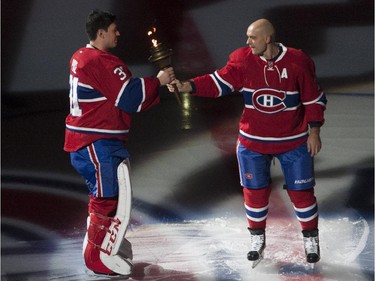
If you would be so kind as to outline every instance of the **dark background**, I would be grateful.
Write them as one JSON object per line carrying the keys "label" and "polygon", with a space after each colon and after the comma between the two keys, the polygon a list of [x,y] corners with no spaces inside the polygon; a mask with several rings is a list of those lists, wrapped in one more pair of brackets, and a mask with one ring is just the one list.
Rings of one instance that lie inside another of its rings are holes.
{"label": "dark background", "polygon": [[[270,19],[276,27],[278,40],[286,45],[302,49],[314,59],[319,80],[327,94],[338,93],[373,94],[374,66],[374,2],[370,0],[336,1],[259,1],[237,0],[217,1],[203,0],[199,1],[151,0],[127,1],[92,0],[80,1],[73,0],[59,1],[28,0],[20,1],[5,0],[1,2],[2,39],[1,44],[1,106],[2,120],[1,135],[2,139],[1,152],[2,178],[15,173],[42,172],[71,175],[79,178],[70,165],[68,154],[62,150],[64,138],[64,121],[68,111],[68,73],[70,56],[88,42],[84,28],[86,17],[91,10],[97,8],[111,11],[117,15],[121,38],[118,46],[113,52],[125,61],[135,76],[156,75],[157,69],[147,60],[151,43],[147,33],[151,26],[156,25],[158,39],[174,51],[173,60],[177,76],[182,79],[210,72],[225,65],[229,54],[236,48],[245,46],[247,26],[256,19],[264,17]],[[143,153],[166,148],[178,138],[188,138],[194,130],[184,130],[193,124],[203,130],[212,130],[226,118],[239,118],[242,102],[231,97],[218,101],[186,98],[190,107],[182,111],[175,105],[174,97],[161,87],[161,94],[165,107],[156,108],[135,117],[128,149],[136,152],[132,162],[137,163],[137,153],[141,144]],[[238,124],[234,122],[226,128],[235,139]],[[154,137],[155,141],[151,147],[147,145]],[[159,136],[168,136],[165,140],[159,141]]]}
{"label": "dark background", "polygon": [[111,11],[117,15],[121,38],[118,48],[114,52],[127,63],[136,76],[155,75],[155,69],[147,62],[151,42],[145,32],[155,23],[158,28],[158,39],[175,51],[174,62],[178,75],[182,78],[211,71],[224,65],[231,51],[245,45],[247,28],[250,23],[259,18],[266,17],[273,22],[277,30],[277,39],[285,45],[300,48],[313,57],[316,63],[317,73],[324,88],[339,84],[367,82],[373,80],[374,51],[373,47],[374,1],[369,0],[325,1],[254,1],[240,0],[232,1],[192,0],[188,1],[168,0],[109,1],[111,0],[61,1],[25,0],[21,1],[3,0],[1,4],[2,38],[1,42],[2,60],[2,95],[6,97],[38,91],[66,90],[68,82],[68,62],[73,52],[87,43],[84,25],[86,17],[92,9],[99,8]]}
{"label": "dark background", "polygon": [[[73,0],[57,1],[30,0],[18,1],[6,0],[1,2],[2,39],[1,44],[1,89],[2,122],[1,131],[1,148],[2,182],[10,177],[20,178],[20,173],[27,178],[29,173],[50,173],[52,178],[71,176],[76,179],[80,179],[70,165],[69,156],[63,150],[65,117],[68,113],[68,89],[69,61],[72,54],[88,42],[84,29],[86,17],[91,10],[97,8],[111,11],[117,15],[121,38],[118,46],[113,52],[123,59],[135,76],[157,75],[157,68],[147,61],[151,44],[147,32],[151,26],[157,26],[157,39],[174,51],[173,61],[177,76],[182,79],[210,72],[225,65],[229,54],[236,48],[245,46],[247,26],[256,19],[265,17],[273,22],[277,31],[277,40],[286,45],[302,49],[314,59],[319,82],[327,94],[338,93],[373,94],[374,66],[374,2],[366,0],[340,1],[269,1],[227,0],[217,1],[203,0],[199,1],[151,0],[127,1],[92,0],[80,1]],[[168,148],[178,140],[188,138],[200,130],[211,130],[213,134],[227,135],[230,150],[227,154],[233,153],[232,142],[236,139],[237,123],[242,107],[241,97],[236,96],[217,100],[184,98],[189,106],[183,110],[176,105],[174,97],[161,87],[162,105],[135,116],[128,147],[131,152],[133,165],[137,165],[143,154]],[[235,159],[231,158],[231,170],[236,171]],[[233,178],[237,183],[237,174]],[[228,122],[228,118],[236,120]]]}

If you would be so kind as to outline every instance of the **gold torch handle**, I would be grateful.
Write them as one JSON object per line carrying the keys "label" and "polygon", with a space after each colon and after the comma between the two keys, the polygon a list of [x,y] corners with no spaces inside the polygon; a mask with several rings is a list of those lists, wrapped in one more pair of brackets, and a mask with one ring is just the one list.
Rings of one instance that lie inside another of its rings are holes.
{"label": "gold torch handle", "polygon": [[182,106],[182,103],[179,95],[179,91],[176,84],[172,85],[174,86],[174,92],[173,92],[176,99],[179,105]]}

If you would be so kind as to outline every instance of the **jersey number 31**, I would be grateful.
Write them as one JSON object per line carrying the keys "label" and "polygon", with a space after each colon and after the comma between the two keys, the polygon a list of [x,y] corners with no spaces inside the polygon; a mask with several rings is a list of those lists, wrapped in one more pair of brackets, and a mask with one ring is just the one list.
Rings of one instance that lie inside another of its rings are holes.
{"label": "jersey number 31", "polygon": [[79,106],[77,90],[78,84],[78,77],[73,77],[71,74],[69,79],[70,85],[70,91],[69,95],[70,101],[70,114],[73,116],[77,117],[82,115],[82,111]]}

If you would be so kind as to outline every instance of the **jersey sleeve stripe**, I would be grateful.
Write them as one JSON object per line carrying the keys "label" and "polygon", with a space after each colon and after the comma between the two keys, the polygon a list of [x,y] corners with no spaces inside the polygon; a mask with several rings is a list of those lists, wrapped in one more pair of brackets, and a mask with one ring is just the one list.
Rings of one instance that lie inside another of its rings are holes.
{"label": "jersey sleeve stripe", "polygon": [[95,89],[93,87],[87,84],[81,83],[83,82],[78,82],[78,86],[79,86],[90,89]]}
{"label": "jersey sleeve stripe", "polygon": [[218,82],[218,81],[213,74],[210,74],[210,76],[215,84],[218,90],[218,97],[222,96],[222,90]]}
{"label": "jersey sleeve stripe", "polygon": [[103,94],[93,88],[88,86],[89,85],[83,86],[82,87],[82,83],[78,83],[77,89],[77,93],[78,99],[80,102],[93,102],[105,100],[107,99]]}
{"label": "jersey sleeve stripe", "polygon": [[142,108],[142,106],[146,98],[146,96],[145,83],[143,78],[140,78],[141,83],[142,87],[142,100],[138,107],[137,112],[140,112]]}
{"label": "jersey sleeve stripe", "polygon": [[130,80],[126,80],[128,81],[125,81],[120,90],[117,96],[117,98],[115,102],[115,106],[118,107],[120,100],[124,92],[125,87],[126,87]]}
{"label": "jersey sleeve stripe", "polygon": [[215,77],[223,84],[227,86],[230,90],[231,91],[235,90],[234,89],[234,88],[230,83],[226,81],[222,78],[221,77],[218,72],[219,71],[215,71],[214,74]]}
{"label": "jersey sleeve stripe", "polygon": [[89,99],[79,99],[77,100],[81,103],[87,102],[85,103],[94,102],[95,102],[107,100],[107,98],[103,97],[99,98]]}
{"label": "jersey sleeve stripe", "polygon": [[221,77],[218,72],[219,71],[215,71],[214,73],[210,75],[215,82],[219,90],[219,97],[222,96],[226,95],[234,91],[234,87],[228,82]]}
{"label": "jersey sleeve stripe", "polygon": [[143,78],[131,78],[126,82],[125,82],[120,91],[116,100],[115,105],[123,111],[128,112],[137,112],[141,110],[142,105],[146,98],[145,93],[145,89],[144,82]]}
{"label": "jersey sleeve stripe", "polygon": [[327,101],[326,102],[326,98],[324,92],[322,92],[319,97],[311,101],[307,102],[303,102],[303,105],[308,105],[316,103],[320,104],[324,106],[325,106]]}

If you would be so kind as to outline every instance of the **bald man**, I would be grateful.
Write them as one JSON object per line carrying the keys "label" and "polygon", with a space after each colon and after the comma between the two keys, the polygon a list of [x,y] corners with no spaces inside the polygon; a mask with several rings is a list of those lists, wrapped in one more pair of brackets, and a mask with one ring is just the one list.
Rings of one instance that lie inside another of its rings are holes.
{"label": "bald man", "polygon": [[[269,198],[272,190],[270,168],[272,159],[277,158],[280,162],[285,181],[284,187],[293,204],[296,216],[301,226],[307,262],[313,264],[319,261],[320,257],[318,230],[318,205],[314,194],[315,178],[313,160],[321,149],[320,128],[324,122],[324,112],[327,98],[317,83],[314,63],[304,52],[275,42],[275,29],[268,19],[259,19],[249,26],[246,33],[248,46],[237,49],[230,55],[229,60],[224,67],[210,74],[203,75],[183,82],[176,80],[171,83],[177,85],[180,92],[189,92],[193,96],[217,98],[236,92],[243,93],[245,106],[239,124],[239,134],[236,149],[239,167],[240,183],[243,189],[245,211],[250,231],[250,250],[247,255],[248,260],[252,261],[254,266],[261,260],[266,244],[265,228],[269,207]],[[173,92],[173,85],[168,85],[169,90]]]}

